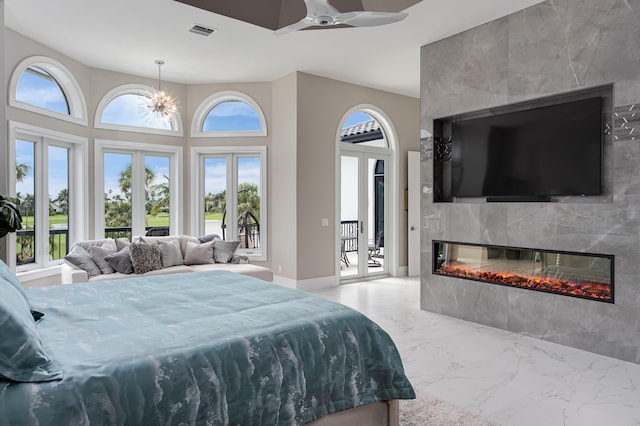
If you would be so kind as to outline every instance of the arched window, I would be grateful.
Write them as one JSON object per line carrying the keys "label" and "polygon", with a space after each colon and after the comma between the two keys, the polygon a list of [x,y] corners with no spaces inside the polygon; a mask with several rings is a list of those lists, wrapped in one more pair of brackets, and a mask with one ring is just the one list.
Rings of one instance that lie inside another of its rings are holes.
{"label": "arched window", "polygon": [[340,136],[341,143],[356,144],[363,146],[369,146],[387,148],[389,147],[388,142],[382,127],[378,121],[368,113],[362,111],[358,111],[351,114],[345,121]]}
{"label": "arched window", "polygon": [[145,133],[166,134],[177,136],[183,136],[182,123],[179,113],[165,118],[158,118],[149,113],[147,106],[149,101],[149,88],[143,85],[135,84],[129,84],[116,87],[104,95],[97,108],[95,123],[96,128],[141,132]]}
{"label": "arched window", "polygon": [[52,59],[40,56],[34,56],[24,60],[17,66],[12,75],[10,85],[10,106],[19,108],[61,119],[87,125],[86,104],[78,83],[66,67]]}
{"label": "arched window", "polygon": [[267,136],[266,122],[263,113],[256,101],[247,95],[239,92],[228,91],[214,94],[201,103],[194,116],[192,127],[192,136],[201,137],[259,136]]}

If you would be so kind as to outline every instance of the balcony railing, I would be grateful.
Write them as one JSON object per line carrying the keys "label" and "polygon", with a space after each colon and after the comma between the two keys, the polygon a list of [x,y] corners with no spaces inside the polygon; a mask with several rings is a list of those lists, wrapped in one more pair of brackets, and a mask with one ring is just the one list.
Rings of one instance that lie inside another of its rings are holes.
{"label": "balcony railing", "polygon": [[[35,263],[35,230],[20,230],[16,232],[16,265],[22,265]],[[67,254],[69,249],[68,230],[64,229],[53,229],[49,231],[49,260],[56,260],[61,259]]]}
{"label": "balcony railing", "polygon": [[354,252],[358,251],[358,220],[349,220],[347,221],[341,221],[341,236],[344,243],[344,252]]}
{"label": "balcony railing", "polygon": [[[16,265],[22,265],[31,264],[36,262],[35,255],[35,230],[20,230],[16,232]],[[55,260],[62,259],[69,251],[69,231],[65,229],[51,229],[49,232],[49,260]],[[105,228],[105,238],[118,238],[125,237],[131,240],[132,227]],[[160,236],[169,235],[169,227],[159,227],[146,227],[145,232],[147,236]]]}

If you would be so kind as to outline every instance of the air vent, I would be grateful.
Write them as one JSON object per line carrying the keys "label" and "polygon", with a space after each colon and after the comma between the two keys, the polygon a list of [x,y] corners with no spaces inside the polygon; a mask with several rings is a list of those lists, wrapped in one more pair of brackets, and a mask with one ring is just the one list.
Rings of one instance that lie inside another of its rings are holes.
{"label": "air vent", "polygon": [[199,35],[206,36],[208,36],[212,34],[212,33],[216,31],[216,29],[203,26],[198,24],[194,24],[194,26],[188,31]]}

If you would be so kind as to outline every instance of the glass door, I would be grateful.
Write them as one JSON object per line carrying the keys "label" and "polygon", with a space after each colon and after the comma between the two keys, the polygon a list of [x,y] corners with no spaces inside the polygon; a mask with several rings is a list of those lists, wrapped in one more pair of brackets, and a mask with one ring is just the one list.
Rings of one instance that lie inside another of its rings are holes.
{"label": "glass door", "polygon": [[340,247],[340,275],[342,280],[361,279],[372,275],[387,274],[388,266],[384,254],[385,219],[388,215],[387,206],[387,195],[385,189],[385,167],[386,155],[382,155],[363,152],[349,152],[343,151],[341,158],[341,188]]}

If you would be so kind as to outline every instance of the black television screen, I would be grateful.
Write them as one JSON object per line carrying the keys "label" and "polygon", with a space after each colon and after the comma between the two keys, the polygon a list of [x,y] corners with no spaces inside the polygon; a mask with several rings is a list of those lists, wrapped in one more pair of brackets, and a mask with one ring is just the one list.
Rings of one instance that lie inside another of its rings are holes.
{"label": "black television screen", "polygon": [[482,118],[453,120],[452,128],[451,196],[458,197],[541,197],[575,195],[601,195],[602,179],[602,100],[599,96],[586,99],[530,109],[504,113]]}

